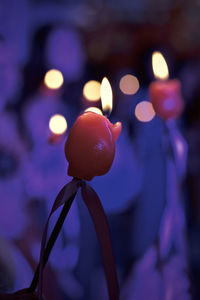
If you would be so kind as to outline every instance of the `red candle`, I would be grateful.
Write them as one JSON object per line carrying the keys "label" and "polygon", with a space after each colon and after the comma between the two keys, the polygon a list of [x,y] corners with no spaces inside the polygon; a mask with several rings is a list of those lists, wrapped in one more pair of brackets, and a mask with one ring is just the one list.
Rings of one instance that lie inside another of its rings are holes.
{"label": "red candle", "polygon": [[158,116],[164,120],[172,119],[176,119],[179,117],[183,110],[184,105],[180,90],[180,84],[179,80],[175,79],[171,80],[168,80],[168,70],[167,65],[161,53],[155,52],[152,58],[152,62],[154,74],[159,80],[157,80],[151,83],[149,88],[150,98],[153,105],[155,111]]}
{"label": "red candle", "polygon": [[[108,172],[113,162],[115,154],[115,143],[121,132],[121,123],[119,122],[113,125],[105,116],[88,111],[90,112],[85,112],[80,116],[77,119],[70,131],[65,146],[65,154],[69,164],[68,171],[68,175],[81,179],[90,180],[95,176],[99,176]],[[112,102],[112,92],[108,80],[103,79],[101,93],[103,109],[107,111],[112,109],[112,105],[107,104]]]}

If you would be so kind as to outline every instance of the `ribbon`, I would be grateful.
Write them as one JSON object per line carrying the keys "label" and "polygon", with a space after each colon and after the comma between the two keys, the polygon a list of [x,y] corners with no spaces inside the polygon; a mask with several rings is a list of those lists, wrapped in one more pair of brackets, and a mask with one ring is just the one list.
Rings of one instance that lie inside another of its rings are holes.
{"label": "ribbon", "polygon": [[106,216],[100,200],[98,196],[94,190],[87,183],[83,183],[81,187],[81,191],[83,199],[87,207],[93,222],[96,232],[100,246],[104,267],[106,278],[108,291],[110,300],[119,300],[119,288],[115,266],[114,258],[109,228]]}
{"label": "ribbon", "polygon": [[[34,277],[31,284],[29,289],[30,291],[34,291],[37,285],[39,279],[39,285],[38,290],[39,300],[42,300],[42,292],[43,274],[43,270],[48,260],[48,258],[61,229],[67,214],[72,204],[77,192],[80,185],[80,180],[74,179],[73,180],[64,186],[57,196],[50,213],[47,220],[43,234],[42,238],[40,256],[40,261],[38,266],[35,272]],[[62,210],[54,228],[52,232],[46,247],[46,244],[48,229],[50,218],[55,211],[63,204],[64,204],[64,206]]]}

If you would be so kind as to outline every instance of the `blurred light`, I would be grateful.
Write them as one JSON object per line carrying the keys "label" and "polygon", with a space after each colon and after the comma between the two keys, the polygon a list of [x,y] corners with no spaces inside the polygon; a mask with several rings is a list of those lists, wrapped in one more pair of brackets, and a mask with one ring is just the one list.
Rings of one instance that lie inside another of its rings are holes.
{"label": "blurred light", "polygon": [[45,74],[44,81],[47,87],[51,89],[57,89],[61,87],[64,81],[62,73],[59,70],[53,69],[51,70],[50,70]]}
{"label": "blurred light", "polygon": [[84,112],[93,112],[100,115],[103,115],[102,111],[98,108],[96,107],[91,107],[87,108]]}
{"label": "blurred light", "polygon": [[67,129],[67,123],[65,117],[61,115],[57,114],[53,115],[50,119],[49,123],[49,127],[52,133],[59,135],[62,135]]}
{"label": "blurred light", "polygon": [[120,89],[124,94],[128,95],[132,95],[136,93],[138,91],[139,87],[139,83],[138,79],[135,76],[128,74],[126,75],[121,78],[119,86],[120,86]]}
{"label": "blurred light", "polygon": [[163,80],[168,79],[169,76],[167,63],[166,62],[162,54],[161,53],[156,51],[156,52],[153,53],[152,58],[152,64],[154,76],[158,79],[159,79]]}
{"label": "blurred light", "polygon": [[139,103],[138,103],[135,109],[135,115],[138,120],[142,122],[147,122],[151,121],[154,117],[155,116],[155,112],[151,103],[147,101],[143,101]]}
{"label": "blurred light", "polygon": [[113,103],[113,99],[112,90],[111,86],[107,78],[105,77],[104,77],[101,83],[100,94],[101,92],[101,97],[102,107],[104,112],[110,114],[112,110]]}
{"label": "blurred light", "polygon": [[183,156],[185,148],[184,145],[183,141],[182,141],[177,137],[176,136],[175,141],[176,147],[178,155],[181,157]]}
{"label": "blurred light", "polygon": [[84,97],[89,101],[98,101],[100,98],[100,86],[101,86],[100,82],[92,80],[90,81],[89,81],[84,85],[83,92]]}

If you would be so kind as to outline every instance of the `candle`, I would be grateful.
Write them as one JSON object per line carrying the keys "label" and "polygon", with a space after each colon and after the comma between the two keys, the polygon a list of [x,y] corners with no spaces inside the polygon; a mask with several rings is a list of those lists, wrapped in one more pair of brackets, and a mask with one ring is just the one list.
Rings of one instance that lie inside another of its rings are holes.
{"label": "candle", "polygon": [[[80,179],[91,180],[95,176],[99,176],[108,172],[112,165],[115,154],[115,143],[121,132],[121,124],[119,121],[113,125],[108,119],[107,117],[90,111],[87,111],[78,117],[70,131],[65,146],[65,154],[69,164],[68,171],[68,175]],[[104,78],[101,85],[101,97],[103,109],[105,111],[110,112],[112,108],[112,91],[108,80]]]}
{"label": "candle", "polygon": [[153,105],[155,111],[158,116],[164,120],[173,119],[177,119],[183,111],[183,102],[180,90],[180,84],[179,80],[175,79],[171,80],[168,80],[169,75],[168,72],[168,68],[164,58],[163,58],[162,54],[158,52],[154,52],[152,58],[153,71],[155,76],[158,80],[151,83],[149,88],[150,98]]}
{"label": "candle", "polygon": [[[180,90],[180,82],[176,79],[172,80],[168,80],[168,70],[167,65],[161,53],[155,52],[152,57],[153,69],[155,76],[160,79],[150,84],[150,97],[155,110],[158,116],[164,120],[164,132],[163,147],[165,159],[165,175],[166,179],[165,188],[165,206],[160,225],[159,237],[157,247],[157,260],[161,267],[160,270],[160,274],[162,279],[161,298],[166,298],[166,287],[170,288],[171,296],[176,298],[177,286],[175,282],[170,283],[170,279],[165,274],[169,272],[177,273],[177,277],[176,281],[180,282],[180,287],[182,291],[183,298],[189,297],[188,290],[189,284],[189,280],[187,276],[184,276],[184,281],[182,274],[186,274],[187,265],[186,260],[187,254],[185,250],[185,238],[184,234],[185,230],[185,219],[181,196],[182,180],[184,176],[187,156],[187,145],[176,124],[176,120],[181,114],[183,110],[183,101]],[[184,261],[184,264],[176,264],[172,261],[175,260]]]}

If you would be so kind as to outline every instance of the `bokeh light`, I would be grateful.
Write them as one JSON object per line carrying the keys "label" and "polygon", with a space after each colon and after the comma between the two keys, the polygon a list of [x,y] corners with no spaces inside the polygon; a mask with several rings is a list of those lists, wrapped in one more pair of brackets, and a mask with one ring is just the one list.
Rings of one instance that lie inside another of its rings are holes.
{"label": "bokeh light", "polygon": [[50,129],[52,133],[60,135],[64,133],[67,129],[67,122],[64,116],[63,116],[59,114],[56,114],[52,116],[49,121],[49,129]]}
{"label": "bokeh light", "polygon": [[120,81],[119,85],[120,89],[124,94],[128,95],[132,95],[136,93],[139,89],[140,86],[139,83],[138,79],[134,76],[130,74],[126,74],[128,75],[123,76]]}
{"label": "bokeh light", "polygon": [[84,85],[83,92],[84,97],[89,101],[98,101],[100,98],[100,89],[101,85],[100,82],[94,80],[90,80],[92,81],[89,81]]}
{"label": "bokeh light", "polygon": [[152,120],[155,116],[155,112],[152,103],[147,101],[143,101],[139,103],[138,103],[135,109],[135,115],[138,120],[142,122],[148,122]]}
{"label": "bokeh light", "polygon": [[58,70],[54,69],[52,69],[50,70],[46,73],[44,78],[44,82],[48,88],[52,89],[56,89],[60,88],[63,84],[64,81],[62,73]]}
{"label": "bokeh light", "polygon": [[163,56],[160,52],[157,51],[153,53],[152,58],[152,65],[154,76],[158,79],[165,80],[169,77],[168,68],[167,64]]}
{"label": "bokeh light", "polygon": [[86,109],[85,112],[93,112],[100,115],[103,115],[102,111],[98,108],[96,107],[90,107]]}

